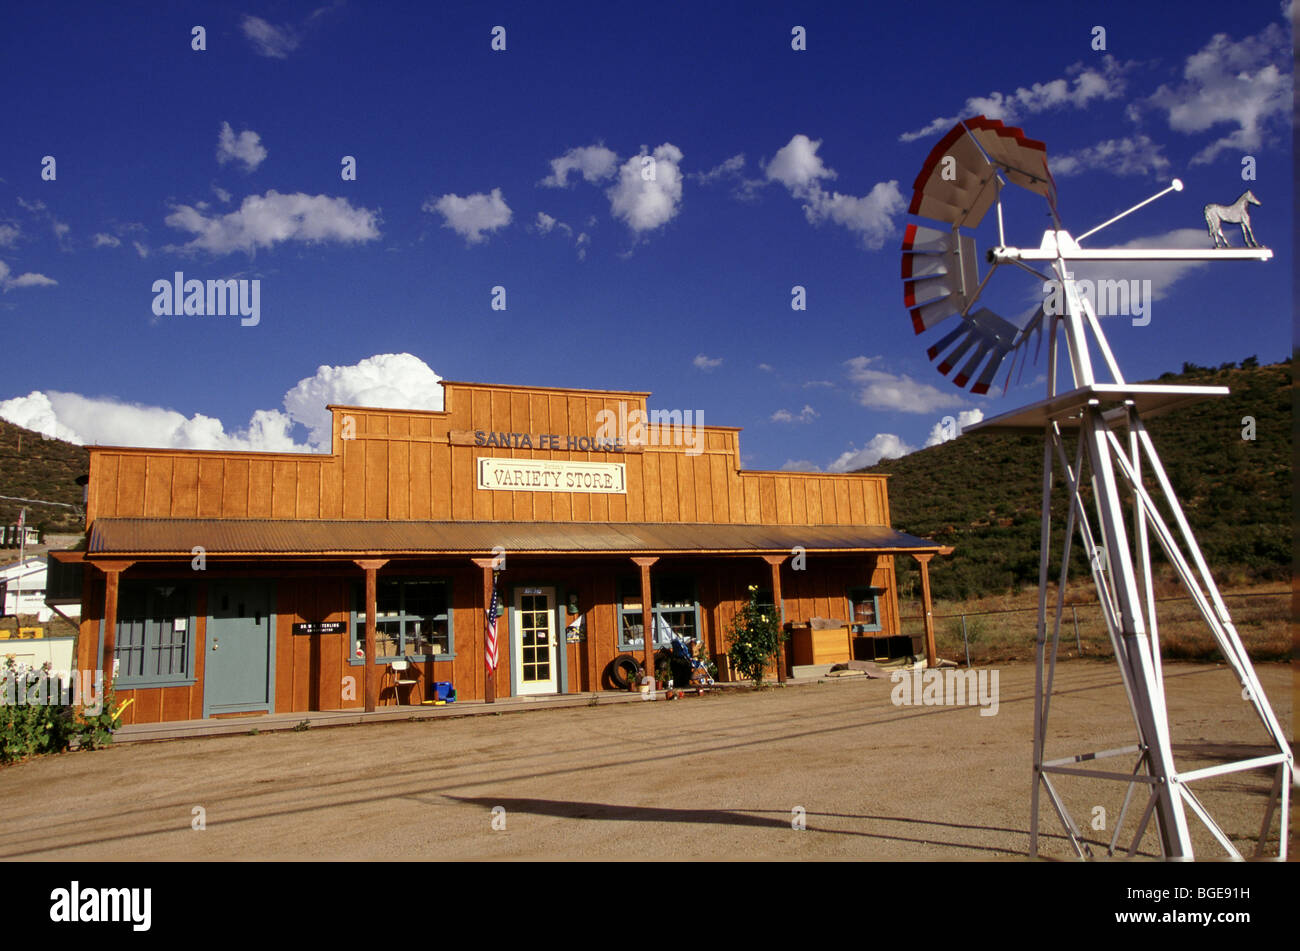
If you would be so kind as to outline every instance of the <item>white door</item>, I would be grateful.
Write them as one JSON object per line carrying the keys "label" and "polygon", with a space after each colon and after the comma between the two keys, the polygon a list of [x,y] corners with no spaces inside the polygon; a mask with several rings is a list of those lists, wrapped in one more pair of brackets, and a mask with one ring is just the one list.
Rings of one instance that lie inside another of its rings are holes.
{"label": "white door", "polygon": [[559,662],[558,653],[563,647],[558,638],[555,620],[556,591],[554,587],[520,587],[515,589],[512,617],[513,646],[512,655],[519,695],[553,694],[558,692]]}

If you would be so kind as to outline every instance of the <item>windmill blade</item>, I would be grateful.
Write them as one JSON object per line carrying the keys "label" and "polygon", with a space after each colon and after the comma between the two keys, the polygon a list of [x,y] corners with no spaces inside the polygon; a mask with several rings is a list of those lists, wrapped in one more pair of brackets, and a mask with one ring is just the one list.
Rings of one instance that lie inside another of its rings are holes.
{"label": "windmill blade", "polygon": [[1048,167],[1045,144],[1029,138],[1020,128],[1005,126],[1001,121],[978,116],[964,122],[970,133],[985,153],[1003,172],[1010,182],[1046,198],[1051,208],[1056,209],[1056,185]]}
{"label": "windmill blade", "polygon": [[978,395],[986,393],[993,379],[1008,355],[1014,352],[1025,337],[1019,329],[987,308],[982,308],[962,318],[960,324],[926,352],[929,358],[935,360],[948,349],[936,368],[946,376],[969,352],[974,351],[952,381],[963,389],[984,365],[970,390]]}
{"label": "windmill blade", "polygon": [[978,286],[978,267],[974,240],[955,231],[946,232],[909,224],[904,237],[901,269],[904,282],[904,302],[911,312],[915,332],[919,334],[950,316],[964,312],[968,307]]}
{"label": "windmill blade", "polygon": [[949,226],[945,229],[910,223],[905,230],[900,271],[904,284],[904,302],[909,311],[915,333],[920,334],[956,316],[957,324],[926,352],[945,376],[961,365],[952,381],[978,394],[985,394],[1002,365],[1025,348],[1036,333],[1041,346],[1043,315],[1041,307],[1022,329],[984,307],[973,309],[982,291],[974,237],[963,229],[975,229],[998,200],[1005,184],[1019,186],[1045,198],[1055,213],[1056,187],[1048,167],[1045,144],[1027,137],[1022,130],[981,115],[957,123],[931,150],[914,182],[909,213]]}
{"label": "windmill blade", "polygon": [[1046,198],[1053,209],[1056,204],[1056,187],[1047,165],[1045,144],[1026,137],[1023,130],[980,115],[956,124],[932,149],[914,183],[909,213],[947,223],[956,227],[976,228],[998,198],[997,172],[1003,173],[1009,182]]}

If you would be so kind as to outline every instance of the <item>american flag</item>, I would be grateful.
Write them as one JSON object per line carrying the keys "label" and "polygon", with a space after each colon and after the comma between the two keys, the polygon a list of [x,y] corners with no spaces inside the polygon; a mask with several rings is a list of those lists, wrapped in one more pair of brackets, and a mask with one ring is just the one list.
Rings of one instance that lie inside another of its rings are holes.
{"label": "american flag", "polygon": [[485,661],[488,669],[495,671],[498,665],[497,628],[497,623],[499,611],[498,572],[493,572],[493,590],[487,618],[486,645]]}

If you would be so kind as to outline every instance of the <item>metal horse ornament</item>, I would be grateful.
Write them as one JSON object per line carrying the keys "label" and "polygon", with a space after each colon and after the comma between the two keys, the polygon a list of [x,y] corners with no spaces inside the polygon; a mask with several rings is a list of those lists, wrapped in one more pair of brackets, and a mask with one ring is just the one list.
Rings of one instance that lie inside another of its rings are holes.
{"label": "metal horse ornament", "polygon": [[1230,205],[1208,204],[1204,208],[1205,221],[1209,235],[1214,239],[1214,248],[1230,246],[1222,232],[1222,223],[1237,223],[1241,225],[1244,240],[1248,247],[1260,247],[1254,236],[1249,217],[1248,206],[1261,204],[1249,189]]}

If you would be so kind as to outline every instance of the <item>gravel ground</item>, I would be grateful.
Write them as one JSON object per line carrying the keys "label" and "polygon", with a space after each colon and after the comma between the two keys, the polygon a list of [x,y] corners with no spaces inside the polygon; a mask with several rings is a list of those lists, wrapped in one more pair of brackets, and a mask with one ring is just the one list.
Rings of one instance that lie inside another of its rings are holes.
{"label": "gravel ground", "polygon": [[[1023,858],[1028,850],[1033,667],[1021,664],[1000,667],[997,715],[981,716],[978,706],[894,706],[889,681],[856,679],[756,691],[726,691],[698,698],[279,733],[146,743],[41,759],[0,769],[0,857],[9,860],[195,860],[760,859],[951,860]],[[1176,756],[1182,768],[1211,763],[1224,744],[1263,744],[1267,739],[1225,667],[1170,664],[1165,669]],[[1134,734],[1116,666],[1085,661],[1061,665],[1049,757],[1129,745]],[[1271,778],[1257,772],[1196,783],[1198,795],[1233,839],[1254,840]],[[1063,776],[1058,787],[1081,824],[1106,810],[1107,830],[1119,815],[1124,784]],[[1258,673],[1289,736],[1296,679],[1287,665],[1261,665]],[[1039,850],[1050,858],[1071,855],[1045,799]],[[1206,830],[1191,818],[1198,857],[1222,856]],[[1099,767],[1128,772],[1133,759],[1124,756]],[[1156,854],[1155,834],[1147,832],[1141,851]],[[1088,831],[1093,840],[1107,840],[1110,832]]]}

